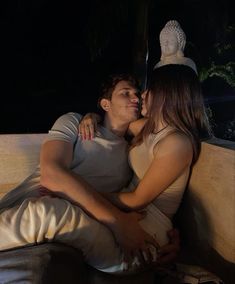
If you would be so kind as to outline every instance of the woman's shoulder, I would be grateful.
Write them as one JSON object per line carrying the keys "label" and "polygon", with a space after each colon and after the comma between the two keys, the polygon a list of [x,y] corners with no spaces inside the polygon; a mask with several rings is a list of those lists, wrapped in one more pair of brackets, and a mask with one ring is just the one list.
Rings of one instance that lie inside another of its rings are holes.
{"label": "woman's shoulder", "polygon": [[187,157],[191,158],[193,154],[193,147],[192,143],[190,139],[187,135],[180,131],[175,131],[169,132],[166,136],[161,139],[154,147],[154,154],[155,154],[159,152],[166,153],[174,153],[187,156]]}

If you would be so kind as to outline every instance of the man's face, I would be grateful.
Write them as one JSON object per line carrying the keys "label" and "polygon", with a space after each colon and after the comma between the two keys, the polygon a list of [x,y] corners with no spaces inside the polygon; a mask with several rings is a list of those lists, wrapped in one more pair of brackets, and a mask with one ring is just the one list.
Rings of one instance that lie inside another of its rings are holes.
{"label": "man's face", "polygon": [[125,123],[129,123],[136,120],[138,118],[139,112],[139,104],[138,91],[130,82],[126,81],[120,81],[116,86],[112,94],[112,97],[109,103],[108,115],[110,119],[119,121]]}

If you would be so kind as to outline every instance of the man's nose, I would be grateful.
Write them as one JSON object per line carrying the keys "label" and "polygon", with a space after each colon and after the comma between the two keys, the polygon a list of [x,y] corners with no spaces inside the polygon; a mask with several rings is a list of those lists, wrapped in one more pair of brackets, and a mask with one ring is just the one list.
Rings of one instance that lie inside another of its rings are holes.
{"label": "man's nose", "polygon": [[134,102],[139,103],[139,99],[137,95],[133,94],[131,98],[131,101]]}

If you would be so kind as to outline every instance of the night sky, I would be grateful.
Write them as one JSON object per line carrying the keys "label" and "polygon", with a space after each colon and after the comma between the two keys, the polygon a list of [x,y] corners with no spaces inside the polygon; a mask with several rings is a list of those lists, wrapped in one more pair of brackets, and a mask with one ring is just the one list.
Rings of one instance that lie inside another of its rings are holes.
{"label": "night sky", "polygon": [[[136,50],[137,36],[136,25],[141,23],[141,19],[136,16],[136,1],[132,0],[121,1],[115,0],[66,1],[62,3],[48,0],[34,1],[19,1],[2,1],[0,5],[1,9],[1,98],[6,102],[2,102],[0,133],[35,133],[46,132],[58,116],[69,111],[76,111],[82,113],[96,110],[96,102],[100,83],[108,74],[118,72],[135,72],[135,59],[132,53]],[[160,57],[160,49],[158,39],[159,32],[168,20],[175,19],[179,21],[187,36],[188,43],[185,50],[185,54],[193,59],[199,68],[213,55],[213,47],[216,42],[226,40],[223,31],[224,26],[233,24],[231,1],[201,1],[197,0],[183,1],[166,1],[149,0],[148,32],[149,36],[149,51],[148,72],[150,72],[153,66]],[[218,82],[222,89],[227,88],[224,83]],[[211,86],[207,85],[209,91]]]}

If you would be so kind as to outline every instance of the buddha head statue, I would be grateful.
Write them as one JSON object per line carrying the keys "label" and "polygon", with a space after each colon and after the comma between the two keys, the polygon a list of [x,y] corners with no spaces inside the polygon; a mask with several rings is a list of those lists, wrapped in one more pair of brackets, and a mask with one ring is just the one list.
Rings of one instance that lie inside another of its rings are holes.
{"label": "buddha head statue", "polygon": [[175,20],[171,20],[166,23],[166,24],[162,30],[161,29],[160,36],[161,56],[161,60],[168,56],[170,56],[174,55],[178,57],[180,57],[184,56],[184,53],[183,53],[186,42],[186,36],[179,23]]}

